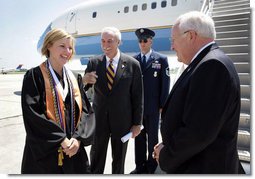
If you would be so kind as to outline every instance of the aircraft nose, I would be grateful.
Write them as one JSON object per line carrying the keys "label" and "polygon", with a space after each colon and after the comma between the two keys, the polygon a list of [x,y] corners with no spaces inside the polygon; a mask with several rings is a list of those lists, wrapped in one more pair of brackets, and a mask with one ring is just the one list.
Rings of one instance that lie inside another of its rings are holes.
{"label": "aircraft nose", "polygon": [[53,23],[50,23],[47,28],[46,28],[44,32],[40,38],[37,44],[37,48],[38,52],[40,52],[43,44],[44,39],[47,33],[51,30],[52,30],[51,25]]}

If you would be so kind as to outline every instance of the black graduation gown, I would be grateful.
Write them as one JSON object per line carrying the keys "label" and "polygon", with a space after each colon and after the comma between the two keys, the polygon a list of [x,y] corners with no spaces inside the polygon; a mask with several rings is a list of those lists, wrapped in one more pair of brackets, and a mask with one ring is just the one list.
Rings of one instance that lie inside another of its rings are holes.
{"label": "black graduation gown", "polygon": [[[26,138],[21,169],[21,174],[56,174],[60,173],[73,174],[78,174],[89,173],[89,164],[87,155],[84,146],[82,142],[80,143],[80,147],[76,155],[75,155],[70,158],[64,154],[63,166],[58,166],[58,149],[65,137],[71,138],[70,131],[65,133],[60,126],[53,121],[48,119],[45,114],[46,109],[45,98],[45,86],[43,77],[40,69],[41,68],[37,67],[32,70],[29,70],[25,75],[23,80],[22,95],[22,107],[23,117],[26,133]],[[77,129],[74,133],[72,137],[82,141],[81,134],[80,130]],[[70,125],[70,116],[66,115],[67,117],[67,126]],[[70,114],[70,108],[66,106],[67,114]],[[78,111],[78,106],[76,103],[76,111]],[[81,85],[81,81],[79,81],[79,86]],[[69,97],[70,99],[70,93],[66,99]],[[71,128],[68,126],[67,130]]]}

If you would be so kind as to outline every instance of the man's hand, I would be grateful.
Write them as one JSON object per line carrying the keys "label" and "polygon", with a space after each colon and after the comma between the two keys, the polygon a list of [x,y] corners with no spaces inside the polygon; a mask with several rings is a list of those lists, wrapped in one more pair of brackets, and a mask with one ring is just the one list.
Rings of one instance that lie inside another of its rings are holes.
{"label": "man's hand", "polygon": [[160,115],[162,112],[163,108],[160,108],[159,111]]}
{"label": "man's hand", "polygon": [[132,133],[132,138],[134,138],[140,134],[141,130],[141,125],[133,125],[130,130]]}
{"label": "man's hand", "polygon": [[152,155],[153,158],[156,159],[156,160],[159,165],[159,155],[161,150],[164,146],[163,143],[158,143],[158,144],[154,146],[154,151]]}
{"label": "man's hand", "polygon": [[96,71],[92,71],[94,72],[87,73],[83,76],[82,80],[85,85],[90,84],[95,84],[98,77],[96,74]]}

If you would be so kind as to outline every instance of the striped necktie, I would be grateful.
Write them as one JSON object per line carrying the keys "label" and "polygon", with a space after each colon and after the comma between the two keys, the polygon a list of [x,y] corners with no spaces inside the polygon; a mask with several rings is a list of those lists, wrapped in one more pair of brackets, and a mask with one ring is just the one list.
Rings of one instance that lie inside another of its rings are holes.
{"label": "striped necktie", "polygon": [[107,73],[106,71],[107,78],[107,82],[109,90],[111,90],[113,85],[114,75],[115,77],[114,68],[114,67],[112,63],[113,61],[113,59],[109,59],[111,60],[108,62],[110,62],[108,67],[107,68]]}

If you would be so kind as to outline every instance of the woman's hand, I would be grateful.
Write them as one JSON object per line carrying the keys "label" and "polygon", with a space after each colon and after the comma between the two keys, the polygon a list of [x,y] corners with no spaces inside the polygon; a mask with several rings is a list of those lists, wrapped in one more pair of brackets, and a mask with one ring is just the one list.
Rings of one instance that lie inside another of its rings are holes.
{"label": "woman's hand", "polygon": [[68,155],[70,157],[71,157],[77,153],[79,149],[80,143],[80,141],[76,140],[78,139],[72,138],[70,139],[70,143],[67,148],[64,148],[63,150],[67,156]]}

